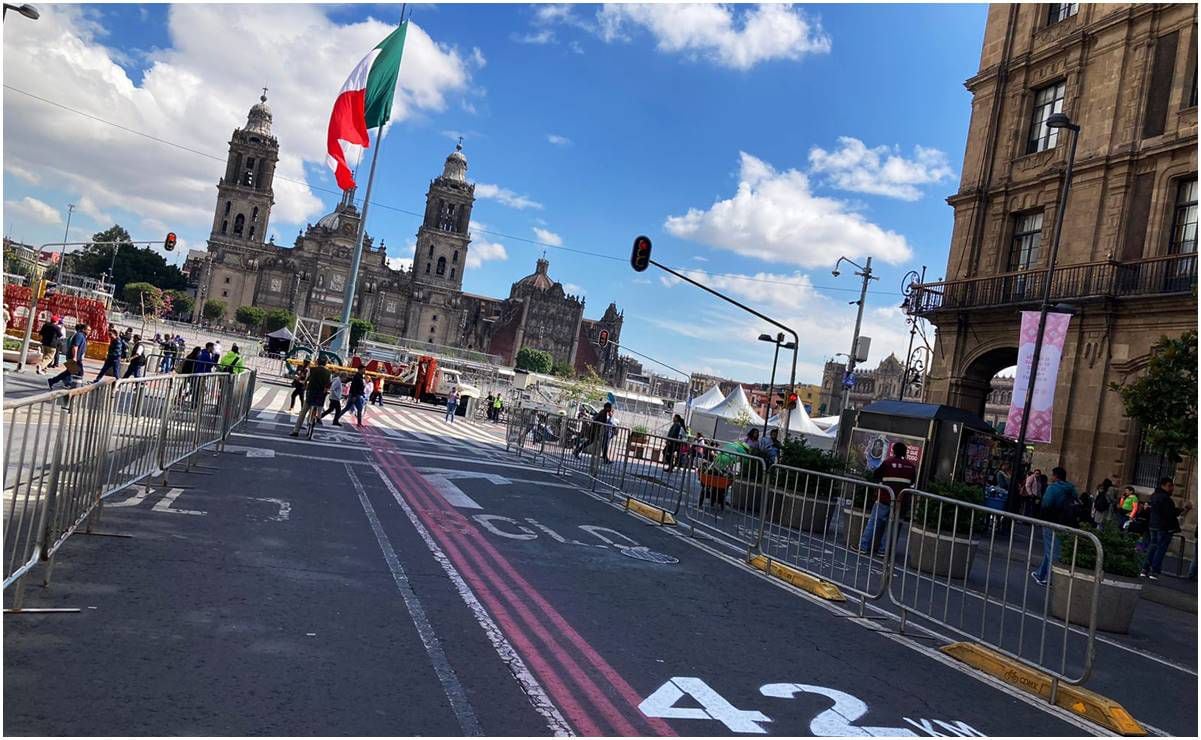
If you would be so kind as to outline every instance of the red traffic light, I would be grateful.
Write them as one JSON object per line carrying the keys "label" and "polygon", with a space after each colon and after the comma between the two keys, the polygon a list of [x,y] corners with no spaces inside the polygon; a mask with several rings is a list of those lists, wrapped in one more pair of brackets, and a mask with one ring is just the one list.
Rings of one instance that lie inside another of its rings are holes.
{"label": "red traffic light", "polygon": [[798,403],[799,399],[797,393],[794,392],[789,394],[787,401],[786,407],[790,410],[797,408]]}
{"label": "red traffic light", "polygon": [[635,238],[633,245],[630,262],[634,270],[640,272],[646,270],[650,263],[652,248],[652,244],[650,239],[644,235],[640,235]]}
{"label": "red traffic light", "polygon": [[177,238],[175,232],[168,232],[164,241],[164,249],[167,251],[172,251],[176,248]]}
{"label": "red traffic light", "polygon": [[605,348],[607,346],[609,339],[609,333],[607,329],[603,329],[599,331],[598,340],[598,344],[601,348]]}

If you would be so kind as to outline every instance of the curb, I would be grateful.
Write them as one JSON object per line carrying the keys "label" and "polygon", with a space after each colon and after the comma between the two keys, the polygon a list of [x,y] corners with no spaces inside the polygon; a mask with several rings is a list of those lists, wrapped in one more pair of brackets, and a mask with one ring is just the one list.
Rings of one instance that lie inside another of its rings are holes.
{"label": "curb", "polygon": [[[1052,685],[1052,676],[1026,666],[1009,657],[978,644],[966,642],[956,642],[938,648],[944,653],[983,672],[993,676],[1013,686],[1050,701]],[[1119,703],[1081,687],[1059,683],[1054,704],[1123,736],[1144,736],[1148,733]]]}
{"label": "curb", "polygon": [[810,575],[790,566],[780,563],[762,555],[748,555],[747,563],[759,570],[781,579],[790,584],[824,599],[832,601],[846,601],[846,597],[837,586],[832,583]]}
{"label": "curb", "polygon": [[641,516],[661,525],[676,525],[677,523],[673,515],[665,509],[640,501],[631,497],[627,496],[624,508],[629,511]]}

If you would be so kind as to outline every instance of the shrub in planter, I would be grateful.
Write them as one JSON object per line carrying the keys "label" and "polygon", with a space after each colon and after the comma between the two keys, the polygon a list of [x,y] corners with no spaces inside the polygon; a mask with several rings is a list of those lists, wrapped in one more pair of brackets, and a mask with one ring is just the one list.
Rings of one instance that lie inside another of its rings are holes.
{"label": "shrub in planter", "polygon": [[[1111,521],[1101,528],[1085,527],[1097,536],[1103,552],[1102,575],[1098,597],[1097,628],[1104,631],[1128,633],[1143,585],[1138,578],[1141,567],[1141,557],[1136,548],[1134,539],[1123,532]],[[1097,552],[1088,538],[1067,535],[1059,545],[1059,554],[1050,579],[1050,613],[1056,617],[1084,627],[1088,624],[1093,593],[1097,586],[1094,574]],[[1072,567],[1073,555],[1075,559],[1074,573]]]}
{"label": "shrub in planter", "polygon": [[[933,575],[964,579],[969,574],[978,546],[978,541],[975,537],[986,525],[987,515],[954,504],[919,496],[912,504],[909,533],[906,539],[906,559],[909,566]],[[953,481],[933,481],[929,487],[929,492],[943,497],[971,504],[984,505],[984,493],[982,487]]]}

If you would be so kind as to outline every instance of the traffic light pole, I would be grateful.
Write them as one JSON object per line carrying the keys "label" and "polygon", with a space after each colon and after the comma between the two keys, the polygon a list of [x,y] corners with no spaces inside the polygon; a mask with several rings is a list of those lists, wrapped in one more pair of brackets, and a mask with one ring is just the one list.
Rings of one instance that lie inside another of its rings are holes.
{"label": "traffic light pole", "polygon": [[[799,336],[793,329],[709,287],[651,259],[647,259],[647,262],[687,283],[691,284],[783,330],[792,336],[794,345],[789,387],[793,388],[796,384],[796,372],[799,348]],[[783,429],[784,438],[787,439],[788,430],[791,414],[785,418]]]}

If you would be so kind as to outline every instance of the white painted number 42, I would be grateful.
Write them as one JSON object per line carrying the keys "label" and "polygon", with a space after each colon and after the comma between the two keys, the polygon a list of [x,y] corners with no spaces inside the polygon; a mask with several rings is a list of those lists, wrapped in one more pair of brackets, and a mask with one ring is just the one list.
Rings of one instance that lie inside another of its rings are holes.
{"label": "white painted number 42", "polygon": [[[722,722],[732,733],[767,734],[761,724],[773,721],[760,711],[737,709],[699,677],[673,677],[662,685],[638,706],[646,717],[669,719],[708,719]],[[831,707],[817,714],[810,722],[809,729],[814,737],[918,736],[915,732],[903,727],[866,727],[853,724],[868,712],[868,706],[861,700],[845,692],[820,686],[791,683],[776,683],[763,685],[759,692],[767,697],[789,699],[803,693],[822,695],[833,702]],[[979,732],[962,722],[950,723],[934,720],[939,727],[947,731],[946,735],[938,731],[930,721],[905,718],[907,722],[930,736],[983,736]],[[700,707],[676,707],[676,702],[689,695]]]}

